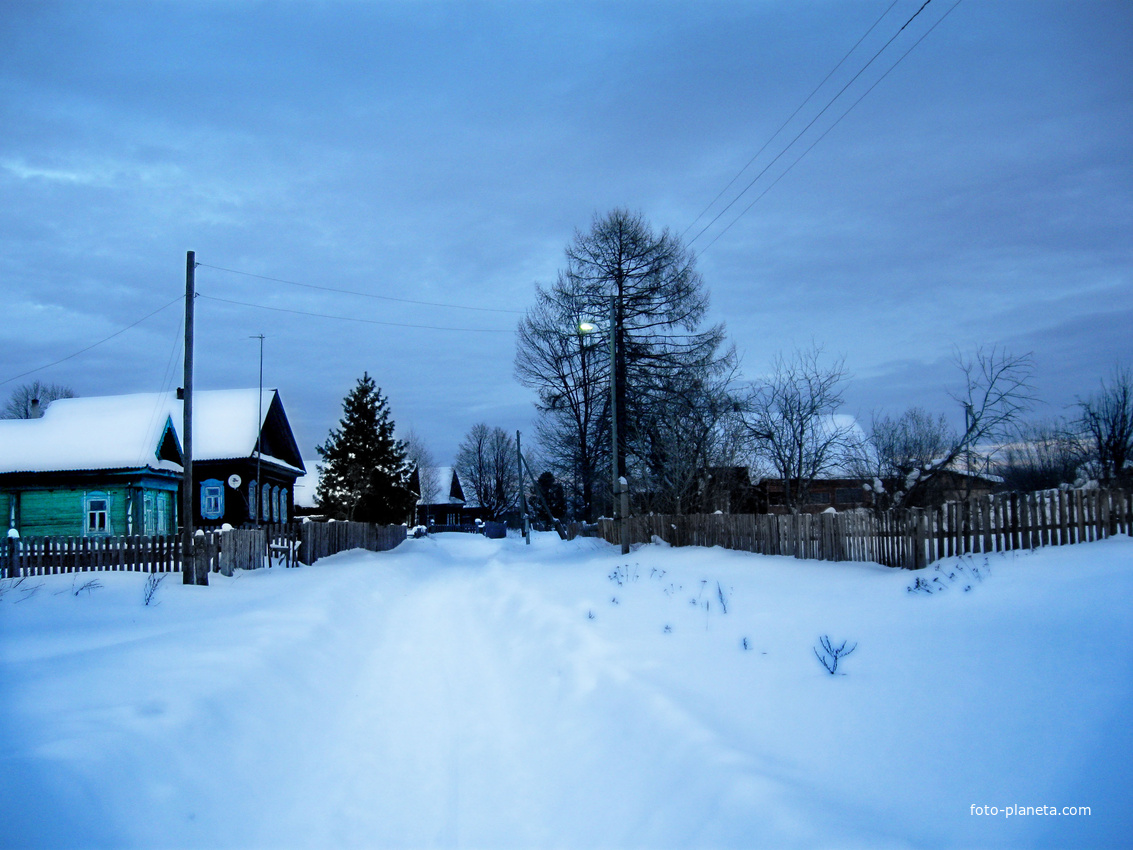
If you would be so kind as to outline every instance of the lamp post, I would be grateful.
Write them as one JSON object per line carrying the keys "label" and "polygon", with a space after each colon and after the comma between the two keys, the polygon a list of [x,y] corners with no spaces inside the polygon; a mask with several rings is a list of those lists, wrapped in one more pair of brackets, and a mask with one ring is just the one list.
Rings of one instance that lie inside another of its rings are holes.
{"label": "lamp post", "polygon": [[[628,554],[629,550],[627,519],[629,511],[629,500],[628,483],[620,472],[619,415],[622,408],[620,394],[623,389],[618,379],[617,337],[618,319],[618,300],[616,295],[611,295],[609,323],[607,330],[609,341],[610,373],[611,468],[612,498],[612,512],[616,520],[620,520],[620,533],[622,554]],[[584,333],[594,332],[599,328],[590,322],[581,322],[578,329]]]}

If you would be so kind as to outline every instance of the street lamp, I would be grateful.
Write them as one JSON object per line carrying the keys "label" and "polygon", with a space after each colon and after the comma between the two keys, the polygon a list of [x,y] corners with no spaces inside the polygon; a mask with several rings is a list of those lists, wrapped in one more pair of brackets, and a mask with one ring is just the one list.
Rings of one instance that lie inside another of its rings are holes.
{"label": "street lamp", "polygon": [[[628,532],[626,521],[629,512],[628,483],[620,473],[619,455],[618,416],[620,408],[618,395],[619,391],[617,360],[617,295],[610,295],[610,314],[608,330],[610,365],[610,402],[612,505],[614,518],[621,520],[621,542],[622,554],[629,554]],[[579,333],[592,333],[600,330],[596,324],[584,321],[578,324]]]}

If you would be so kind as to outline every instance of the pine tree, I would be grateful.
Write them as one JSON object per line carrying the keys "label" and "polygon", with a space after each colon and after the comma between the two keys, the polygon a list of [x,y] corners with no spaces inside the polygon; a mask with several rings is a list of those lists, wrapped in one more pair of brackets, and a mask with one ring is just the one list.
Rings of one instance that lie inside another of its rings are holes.
{"label": "pine tree", "polygon": [[412,507],[405,444],[394,438],[394,424],[390,416],[387,401],[367,372],[343,401],[344,414],[337,429],[332,429],[325,443],[317,448],[323,462],[316,498],[321,510],[337,519],[384,524],[400,523],[405,521]]}

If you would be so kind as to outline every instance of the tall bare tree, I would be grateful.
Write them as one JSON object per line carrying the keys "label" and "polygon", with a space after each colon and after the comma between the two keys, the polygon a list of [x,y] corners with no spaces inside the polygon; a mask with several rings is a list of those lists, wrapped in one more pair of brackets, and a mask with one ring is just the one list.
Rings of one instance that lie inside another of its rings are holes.
{"label": "tall bare tree", "polygon": [[1127,480],[1133,475],[1128,467],[1133,457],[1133,370],[1128,366],[1116,365],[1108,381],[1102,380],[1099,392],[1077,403],[1079,413],[1077,424],[1090,446],[1089,459],[1093,468],[1091,472],[1104,482]]}
{"label": "tall bare tree", "polygon": [[51,402],[63,398],[73,398],[75,394],[70,387],[54,384],[47,384],[35,380],[17,388],[13,391],[0,415],[4,419],[29,419],[44,412]]}
{"label": "tall bare tree", "polygon": [[[650,446],[656,435],[649,435],[646,426],[658,404],[670,402],[676,386],[693,377],[711,385],[734,364],[734,352],[724,349],[724,325],[700,328],[708,307],[708,297],[692,255],[668,229],[656,234],[641,215],[618,209],[595,219],[588,232],[577,232],[566,250],[566,263],[553,287],[536,289],[536,304],[520,325],[516,363],[517,379],[538,392],[539,434],[544,454],[563,479],[576,483],[586,513],[594,515],[599,498],[608,498],[609,438],[611,419],[617,422],[619,474],[661,480],[650,466]],[[582,320],[605,322],[605,334],[613,336],[615,355],[611,366],[608,341],[576,333]],[[608,391],[611,367],[614,375],[616,403],[612,411]]]}
{"label": "tall bare tree", "polygon": [[767,465],[783,480],[786,506],[794,512],[805,503],[813,480],[846,465],[858,432],[853,423],[837,418],[836,414],[843,402],[843,386],[848,377],[842,358],[824,364],[821,347],[813,346],[809,349],[796,351],[792,357],[777,356],[768,377],[752,385],[742,406],[744,429],[752,454]]}
{"label": "tall bare tree", "polygon": [[459,446],[455,466],[458,474],[467,491],[471,491],[479,505],[486,510],[493,519],[497,519],[517,506],[520,493],[520,484],[515,441],[509,434],[499,427],[491,428],[485,423],[478,423],[472,427]]}
{"label": "tall bare tree", "polygon": [[561,277],[550,290],[536,285],[536,302],[519,326],[515,370],[519,382],[537,391],[536,407],[540,414],[536,424],[536,433],[546,462],[567,489],[572,514],[584,518],[590,516],[603,478],[603,471],[609,469],[609,353],[599,338],[580,332],[580,324],[595,317],[580,294],[571,290],[570,281]]}

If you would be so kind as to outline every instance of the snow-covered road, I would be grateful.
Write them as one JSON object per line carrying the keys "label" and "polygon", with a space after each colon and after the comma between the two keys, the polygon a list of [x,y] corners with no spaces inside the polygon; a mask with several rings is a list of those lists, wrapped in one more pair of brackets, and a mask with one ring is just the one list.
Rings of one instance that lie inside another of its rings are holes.
{"label": "snow-covered road", "polygon": [[[540,536],[535,544],[442,534],[383,554],[344,553],[307,568],[213,576],[209,589],[166,582],[152,607],[142,605],[142,576],[117,573],[8,582],[0,604],[0,778],[6,847],[709,847],[1104,846],[1129,835],[1131,733],[1122,719],[1133,690],[1133,669],[1113,651],[1133,638],[1124,602],[1133,588],[1133,541],[1122,539],[1028,555],[946,564],[949,590],[932,595],[908,593],[912,575],[871,565],[812,563],[711,550],[643,547],[625,559],[604,544]],[[974,818],[969,804],[1092,806],[1087,818]],[[824,632],[860,643],[835,678],[821,669],[811,648]]]}

